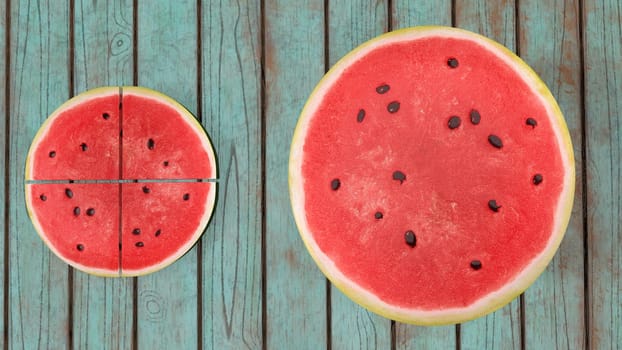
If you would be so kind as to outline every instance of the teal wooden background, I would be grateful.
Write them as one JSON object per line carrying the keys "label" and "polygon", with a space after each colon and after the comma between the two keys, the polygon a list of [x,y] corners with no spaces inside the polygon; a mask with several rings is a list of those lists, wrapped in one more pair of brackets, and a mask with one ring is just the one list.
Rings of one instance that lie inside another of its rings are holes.
{"label": "teal wooden background", "polygon": [[[619,0],[409,0],[340,1],[320,0],[208,1],[72,0],[68,1],[0,0],[0,152],[5,158],[0,170],[0,213],[0,252],[5,263],[0,272],[2,348],[29,349],[197,349],[589,349],[620,349],[622,345],[622,168],[622,5]],[[310,91],[330,65],[351,49],[376,35],[397,28],[424,24],[454,25],[490,36],[517,52],[543,77],[563,109],[573,138],[577,170],[576,198],[570,226],[560,249],[542,277],[518,299],[489,316],[457,326],[419,327],[392,322],[361,309],[327,283],[304,249],[293,222],[287,189],[287,165],[290,140],[297,117]],[[67,267],[42,244],[29,221],[24,205],[23,186],[25,154],[37,129],[50,112],[73,95],[98,85],[144,85],[163,91],[184,104],[199,118],[212,138],[218,156],[220,183],[217,205],[212,222],[195,248],[171,267],[147,277],[103,280]]]}

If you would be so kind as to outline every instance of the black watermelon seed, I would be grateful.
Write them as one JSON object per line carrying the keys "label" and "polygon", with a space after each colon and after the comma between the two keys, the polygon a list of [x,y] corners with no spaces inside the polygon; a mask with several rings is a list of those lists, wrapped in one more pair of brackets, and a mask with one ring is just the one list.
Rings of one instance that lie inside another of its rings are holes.
{"label": "black watermelon seed", "polygon": [[158,229],[155,233],[155,235],[154,233],[155,237],[158,237],[161,233],[161,229]]}
{"label": "black watermelon seed", "polygon": [[147,145],[148,149],[153,150],[155,146],[155,142],[154,140],[150,138],[147,143]]}
{"label": "black watermelon seed", "polygon": [[357,115],[357,122],[360,123],[364,120],[365,116],[366,113],[364,109],[360,109]]}
{"label": "black watermelon seed", "polygon": [[409,230],[405,232],[405,238],[406,244],[410,246],[411,247],[415,247],[416,245],[416,238],[415,233],[411,230]]}
{"label": "black watermelon seed", "polygon": [[67,181],[71,184],[73,184],[75,181],[71,179],[70,179]]}
{"label": "black watermelon seed", "polygon": [[527,118],[526,121],[526,125],[532,126],[532,128],[536,128],[534,127],[537,126],[537,121],[535,119],[531,118]]}
{"label": "black watermelon seed", "polygon": [[71,189],[67,188],[65,189],[65,193],[68,198],[72,198],[73,197],[73,193]]}
{"label": "black watermelon seed", "polygon": [[95,212],[95,209],[93,208],[88,208],[86,212],[87,215],[90,216],[94,216]]}
{"label": "black watermelon seed", "polygon": [[459,65],[459,63],[457,59],[452,57],[447,60],[447,65],[451,68],[457,68]]}
{"label": "black watermelon seed", "polygon": [[501,140],[498,136],[492,134],[488,136],[488,140],[490,144],[499,149],[503,147],[503,144]]}
{"label": "black watermelon seed", "polygon": [[77,248],[78,251],[83,251],[84,249],[84,245],[82,244],[77,244],[76,248]]}
{"label": "black watermelon seed", "polygon": [[150,189],[146,186],[143,186],[142,189],[142,191],[146,194],[150,193]]}
{"label": "black watermelon seed", "polygon": [[141,231],[139,228],[135,228],[134,230],[133,228],[132,234],[137,235],[138,235],[142,232]]}
{"label": "black watermelon seed", "polygon": [[387,111],[390,113],[395,113],[399,110],[400,106],[400,103],[397,101],[392,101],[394,102],[390,102],[387,107]]}
{"label": "black watermelon seed", "polygon": [[475,270],[478,270],[482,268],[482,264],[481,261],[477,260],[472,260],[470,263],[471,268]]}
{"label": "black watermelon seed", "polygon": [[374,215],[375,219],[381,219],[383,218],[383,214],[382,213],[378,211],[378,213],[377,211]]}
{"label": "black watermelon seed", "polygon": [[41,199],[39,200],[46,201],[47,199],[47,197],[43,194],[41,194],[39,198]]}
{"label": "black watermelon seed", "polygon": [[497,204],[496,200],[492,199],[493,200],[489,200],[488,203],[489,208],[495,212],[498,212],[501,207],[501,206]]}
{"label": "black watermelon seed", "polygon": [[533,180],[533,184],[538,185],[543,181],[543,176],[540,174],[535,174],[533,177],[532,182]]}
{"label": "black watermelon seed", "polygon": [[110,118],[110,114],[108,113],[103,113],[102,115],[103,119],[108,120]]}
{"label": "black watermelon seed", "polygon": [[50,151],[49,153],[49,157],[52,158],[54,158],[56,156],[56,152],[54,151]]}
{"label": "black watermelon seed", "polygon": [[406,180],[406,176],[403,172],[399,171],[394,171],[392,175],[392,178],[395,180],[400,181],[400,184],[404,182]]}
{"label": "black watermelon seed", "polygon": [[339,189],[341,184],[339,179],[336,178],[331,181],[331,188],[334,192],[335,191]]}
{"label": "black watermelon seed", "polygon": [[481,116],[478,110],[474,109],[473,108],[470,112],[470,119],[472,124],[476,125],[480,123],[481,117]]}
{"label": "black watermelon seed", "polygon": [[197,182],[203,182],[203,179],[197,179]]}
{"label": "black watermelon seed", "polygon": [[448,121],[448,125],[449,129],[455,129],[459,127],[461,123],[461,121],[460,117],[456,116],[451,116]]}
{"label": "black watermelon seed", "polygon": [[184,201],[188,201],[190,197],[190,194],[189,193],[185,193],[183,196],[183,199]]}
{"label": "black watermelon seed", "polygon": [[135,244],[136,247],[140,247],[139,248],[144,246],[144,243],[141,241],[137,242]]}
{"label": "black watermelon seed", "polygon": [[376,88],[376,92],[379,94],[383,94],[389,91],[390,90],[390,86],[386,84],[382,84],[384,85],[381,85]]}
{"label": "black watermelon seed", "polygon": [[74,207],[73,212],[75,216],[79,216],[80,215],[80,211],[81,211],[79,207]]}
{"label": "black watermelon seed", "polygon": [[87,144],[86,143],[82,143],[81,142],[80,147],[83,152],[87,150],[88,148]]}
{"label": "black watermelon seed", "polygon": [[167,160],[163,162],[163,165],[166,167],[170,166],[169,165],[169,161]]}

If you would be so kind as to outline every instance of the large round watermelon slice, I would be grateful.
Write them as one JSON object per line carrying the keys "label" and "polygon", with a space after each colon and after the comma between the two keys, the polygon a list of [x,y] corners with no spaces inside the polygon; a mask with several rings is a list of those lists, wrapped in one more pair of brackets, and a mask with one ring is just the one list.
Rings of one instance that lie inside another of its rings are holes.
{"label": "large round watermelon slice", "polygon": [[338,62],[319,83],[302,111],[292,143],[289,172],[293,212],[304,243],[324,274],[351,299],[390,319],[424,325],[459,323],[480,316],[503,306],[527,288],[551,260],[566,230],[574,194],[574,160],[569,134],[560,109],[545,85],[523,61],[499,44],[468,31],[442,27],[420,27],[391,32],[365,43]]}
{"label": "large round watermelon slice", "polygon": [[83,271],[104,276],[136,276],[155,271],[169,265],[190,249],[204,231],[214,206],[216,189],[216,164],[213,149],[205,132],[188,110],[165,95],[149,89],[138,87],[105,87],[88,91],[69,100],[50,115],[35,137],[26,161],[26,204],[33,223],[40,236],[53,252],[66,262]]}

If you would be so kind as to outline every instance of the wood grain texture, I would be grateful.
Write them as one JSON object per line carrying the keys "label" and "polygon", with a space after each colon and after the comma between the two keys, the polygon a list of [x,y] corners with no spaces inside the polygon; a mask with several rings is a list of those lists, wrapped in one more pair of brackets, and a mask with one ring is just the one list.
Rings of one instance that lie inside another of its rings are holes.
{"label": "wood grain texture", "polygon": [[[514,301],[493,313],[481,318],[462,324],[460,330],[460,340],[461,349],[521,349],[521,326],[520,303],[518,297]],[[455,25],[460,28],[466,29],[486,36],[501,43],[513,51],[515,47],[515,4],[513,0],[491,2],[483,0],[457,0],[455,4]]]}
{"label": "wood grain texture", "polygon": [[[192,0],[171,2],[138,2],[136,27],[138,31],[137,54],[137,68],[138,84],[158,90],[178,101],[195,114],[197,110],[197,86],[198,82],[197,65],[197,2]],[[152,349],[197,348],[200,336],[198,332],[198,314],[197,255],[196,246],[179,260],[165,269],[153,274],[138,278],[137,289],[137,342],[139,348]]]}
{"label": "wood grain texture", "polygon": [[[448,0],[438,1],[422,1],[394,0],[391,16],[392,29],[397,29],[411,26],[422,25],[452,25],[452,2]],[[399,322],[395,324],[395,348],[399,350],[408,349],[450,349],[456,347],[456,326],[429,327],[423,327],[404,324]]]}
{"label": "wood grain texture", "polygon": [[392,0],[391,29],[398,29],[412,26],[429,25],[441,25],[452,26],[452,1],[448,0],[429,1]]}
{"label": "wood grain texture", "polygon": [[261,200],[262,187],[261,156],[261,48],[260,9],[258,1],[216,3],[204,2],[202,10],[202,119],[214,145],[219,162],[219,199],[211,222],[202,240],[203,346],[209,349],[262,349],[262,298],[261,237],[262,233]]}
{"label": "wood grain texture", "polygon": [[24,171],[26,155],[34,135],[48,115],[69,97],[69,79],[68,66],[69,38],[68,27],[69,7],[31,2],[12,1],[10,5],[11,14],[10,55],[11,67],[9,79],[10,99],[10,137],[9,182],[10,190],[9,215],[9,296],[9,325],[8,334],[9,348],[22,349],[33,349],[40,348],[63,349],[68,341],[68,267],[50,251],[36,233],[28,217],[24,200]]}
{"label": "wood grain texture", "polygon": [[594,349],[620,349],[622,345],[622,169],[622,99],[622,23],[622,4],[616,0],[585,0],[584,7],[585,111],[587,199],[588,256],[589,330],[589,346]]}
{"label": "wood grain texture", "polygon": [[[74,95],[99,86],[132,85],[132,2],[128,0],[117,0],[110,2],[96,2],[81,0],[75,2],[74,15]],[[101,278],[73,270],[73,345],[79,349],[117,349],[128,348],[132,341],[133,281],[129,278]]]}
{"label": "wood grain texture", "polygon": [[[5,1],[0,4],[0,39],[0,70],[2,75],[0,79],[0,152],[5,163],[0,166],[0,215],[2,219],[0,222],[0,259],[4,264],[0,271],[0,277],[3,282],[3,286],[0,290],[0,299],[3,303],[0,307],[0,312],[3,316],[0,322],[0,327],[4,328],[5,305],[4,301],[6,297],[4,284],[5,278],[6,259],[5,252],[5,236],[8,231],[8,227],[5,213],[8,208],[8,200],[7,195],[8,181],[6,177],[8,167],[6,162],[9,158],[7,154],[7,146],[8,128],[6,127],[8,119],[6,100],[7,92],[5,73],[8,75],[9,64],[7,61],[7,43],[6,36],[9,29],[7,26],[8,15]],[[4,337],[0,342],[1,348],[7,348]]]}
{"label": "wood grain texture", "polygon": [[[388,1],[377,1],[373,2],[356,0],[357,1],[329,1],[328,16],[328,65],[327,69],[354,48],[366,41],[386,31],[388,22]],[[331,285],[330,293],[331,309],[331,344],[334,349],[389,349],[391,345],[391,322],[363,308],[349,299],[335,287]]]}
{"label": "wood grain texture", "polygon": [[265,109],[266,137],[265,141],[266,221],[265,244],[266,284],[266,345],[268,349],[317,349],[327,346],[327,324],[326,287],[325,279],[308,254],[300,238],[291,213],[287,177],[290,144],[299,113],[312,90],[324,73],[324,2],[320,0],[299,1],[294,7],[288,0],[270,0],[265,2]]}
{"label": "wood grain texture", "polygon": [[520,53],[522,58],[537,72],[547,85],[560,105],[570,130],[576,157],[576,190],[572,218],[564,239],[556,255],[545,271],[531,287],[524,293],[525,313],[525,348],[570,349],[579,349],[584,347],[585,331],[584,319],[583,218],[581,156],[582,143],[581,116],[581,71],[579,14],[578,1],[574,0],[562,2],[557,1],[521,0],[519,10]]}

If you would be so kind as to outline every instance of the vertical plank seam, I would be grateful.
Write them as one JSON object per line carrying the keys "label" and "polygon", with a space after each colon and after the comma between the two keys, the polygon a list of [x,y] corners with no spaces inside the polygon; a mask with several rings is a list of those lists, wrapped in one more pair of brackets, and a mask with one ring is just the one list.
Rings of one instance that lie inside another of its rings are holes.
{"label": "vertical plank seam", "polygon": [[[202,252],[203,250],[202,240],[200,239],[197,243],[197,338],[197,349],[200,350],[203,348],[203,321],[202,317],[203,313],[203,256]],[[197,115],[200,122],[203,123],[202,83],[203,79],[202,68],[202,0],[196,0],[197,20],[197,88]]]}
{"label": "vertical plank seam", "polygon": [[[325,278],[326,311],[326,350],[332,350],[332,311],[331,284],[329,280]],[[329,20],[329,0],[324,0],[324,49],[324,74],[328,71],[330,64],[330,56],[329,47],[330,43],[329,32],[330,25]]]}
{"label": "vertical plank seam", "polygon": [[[3,321],[4,323],[3,328],[3,348],[8,348],[9,338],[9,252],[9,202],[10,198],[9,193],[9,182],[10,148],[10,138],[8,134],[5,134],[4,167],[5,167],[4,186],[4,218],[3,222],[4,228],[4,274],[3,287],[4,297],[3,304],[4,308]],[[10,129],[10,60],[10,43],[11,21],[10,15],[11,11],[10,7],[11,1],[5,0],[5,7],[5,57],[5,92],[4,96],[5,102],[5,132],[8,133]]]}
{"label": "vertical plank seam", "polygon": [[132,18],[133,25],[132,32],[132,52],[133,58],[132,56],[133,72],[133,85],[138,85],[138,21],[138,0],[133,0],[133,4],[132,9],[133,7]]}
{"label": "vertical plank seam", "polygon": [[[138,86],[138,0],[133,0],[132,3],[132,59],[133,71],[132,73],[133,85]],[[131,347],[134,350],[138,350],[138,278],[133,276],[132,287],[132,324]]]}
{"label": "vertical plank seam", "polygon": [[393,0],[387,0],[387,31],[389,32],[393,30],[392,16],[393,8]]}
{"label": "vertical plank seam", "polygon": [[[75,93],[74,79],[75,61],[74,63],[75,53],[75,17],[74,13],[75,7],[75,0],[69,0],[69,26],[68,30],[69,34],[69,43],[68,47],[69,51],[68,58],[68,76],[69,98],[73,97]],[[73,332],[74,318],[74,291],[73,287],[74,273],[72,266],[68,264],[67,269],[67,290],[68,308],[67,331],[67,349],[74,349],[74,336]]]}
{"label": "vertical plank seam", "polygon": [[259,94],[260,102],[260,134],[261,140],[260,145],[261,149],[260,153],[261,167],[260,171],[261,191],[261,254],[261,326],[262,350],[267,350],[267,298],[266,295],[267,285],[266,248],[266,236],[267,232],[266,227],[266,91],[265,87],[266,83],[266,70],[265,66],[266,58],[265,37],[266,33],[265,12],[265,0],[260,0],[260,73],[260,90]]}
{"label": "vertical plank seam", "polygon": [[581,128],[581,167],[582,177],[581,181],[582,191],[583,240],[584,250],[583,260],[584,264],[583,269],[584,277],[584,349],[590,349],[590,303],[589,274],[589,236],[587,214],[588,214],[587,201],[588,186],[587,183],[587,149],[586,126],[586,114],[585,57],[585,39],[584,0],[578,0],[579,41],[580,77],[580,100],[581,116],[580,120]]}

